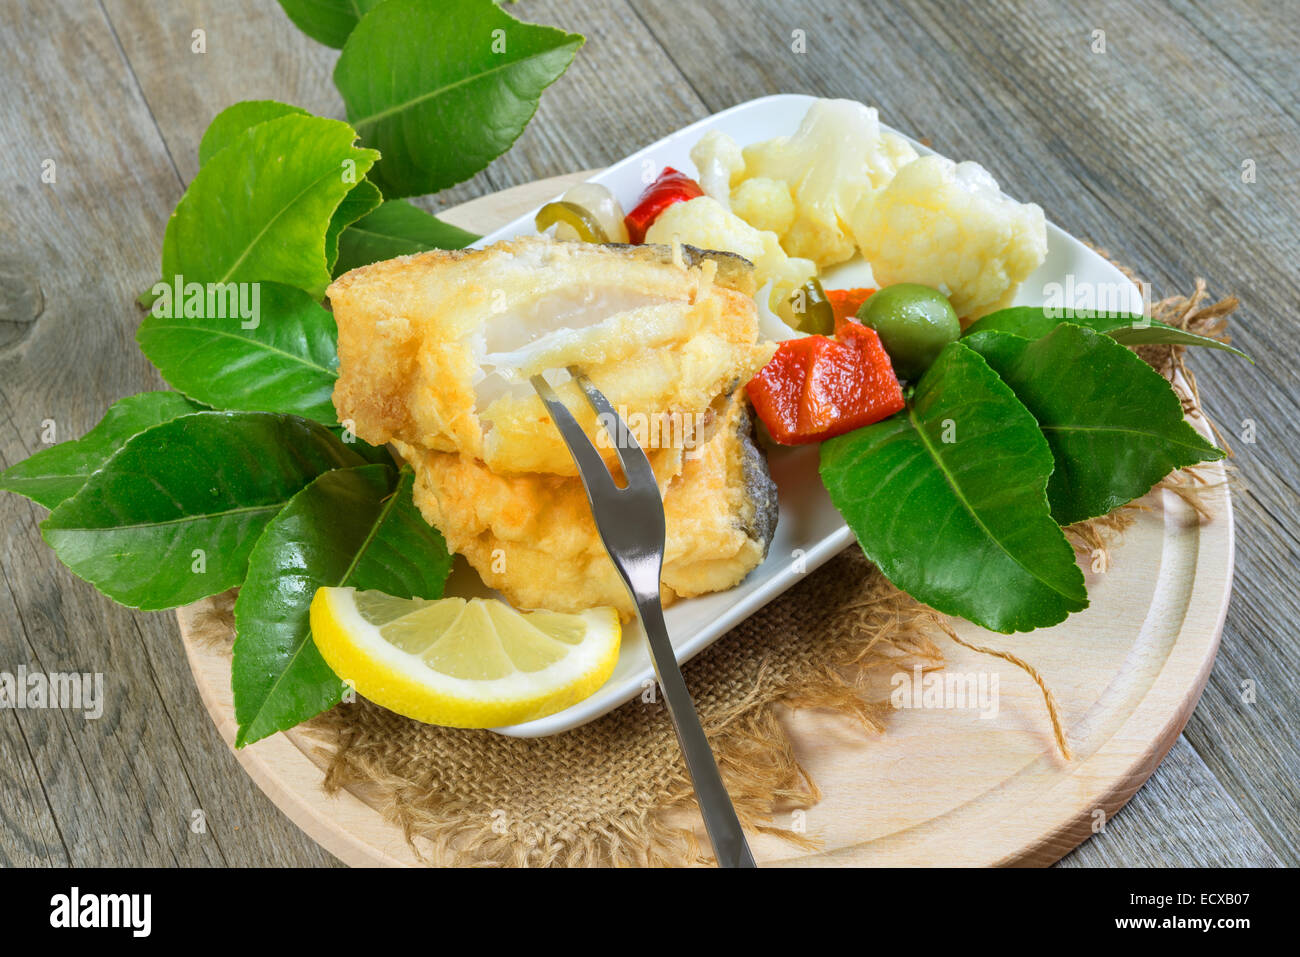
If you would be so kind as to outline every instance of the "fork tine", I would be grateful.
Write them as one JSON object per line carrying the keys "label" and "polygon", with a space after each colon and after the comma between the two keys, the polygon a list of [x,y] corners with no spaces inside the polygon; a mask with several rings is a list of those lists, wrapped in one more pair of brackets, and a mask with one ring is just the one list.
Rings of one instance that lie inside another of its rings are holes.
{"label": "fork tine", "polygon": [[569,373],[578,384],[587,400],[609,432],[629,486],[651,487],[658,488],[658,483],[646,454],[628,428],[622,417],[618,415],[605,395],[576,367],[568,367]]}
{"label": "fork tine", "polygon": [[539,374],[531,377],[531,383],[548,410],[578,467],[579,474],[590,496],[611,494],[619,491],[602,457],[567,407],[560,400],[548,382]]}
{"label": "fork tine", "polygon": [[657,482],[645,454],[604,395],[575,368],[569,368],[591,407],[601,416],[612,439],[629,484],[619,490],[592,442],[541,374],[530,378],[577,463],[601,541],[633,600],[646,638],[653,667],[680,745],[688,774],[697,793],[704,824],[719,865],[730,867],[754,867],[753,857],[681,672],[662,611],[661,576],[665,544],[665,516]]}

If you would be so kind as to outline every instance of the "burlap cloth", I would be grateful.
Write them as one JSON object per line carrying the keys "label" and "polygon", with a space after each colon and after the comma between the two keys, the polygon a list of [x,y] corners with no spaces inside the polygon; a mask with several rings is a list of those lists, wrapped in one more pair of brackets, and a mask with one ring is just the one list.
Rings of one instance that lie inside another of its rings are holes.
{"label": "burlap cloth", "polygon": [[[574,731],[534,740],[419,724],[363,700],[339,706],[305,726],[327,758],[326,791],[347,787],[362,796],[404,831],[419,856],[431,864],[526,865],[696,864],[711,861],[710,849],[696,838],[698,811],[663,702],[645,695]],[[685,665],[684,674],[741,820],[749,831],[776,833],[798,846],[816,846],[807,836],[776,826],[773,813],[813,805],[820,799],[816,785],[802,768],[779,717],[785,708],[822,708],[849,715],[869,734],[885,730],[888,704],[865,693],[875,676],[919,663],[926,669],[942,667],[941,641],[957,639],[940,617],[893,587],[851,546]],[[1204,283],[1198,279],[1195,293],[1155,303],[1153,318],[1220,338],[1234,298],[1208,305]],[[1200,411],[1194,379],[1184,366],[1181,348],[1141,347],[1141,356],[1169,377],[1181,372],[1183,399],[1188,411]],[[1130,519],[1124,510],[1067,530],[1079,550],[1104,549]],[[228,643],[233,637],[229,595],[218,597],[197,620],[194,637]],[[1196,505],[1199,477],[1190,469],[1162,482]],[[1052,721],[1061,747],[1065,745],[1050,690],[1039,680],[1045,696],[1044,721]],[[1032,663],[999,653],[1033,673]]]}

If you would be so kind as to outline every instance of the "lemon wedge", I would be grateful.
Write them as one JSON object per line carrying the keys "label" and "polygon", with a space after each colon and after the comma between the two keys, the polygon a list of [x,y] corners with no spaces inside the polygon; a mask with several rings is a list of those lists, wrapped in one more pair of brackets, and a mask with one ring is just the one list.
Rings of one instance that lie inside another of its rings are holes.
{"label": "lemon wedge", "polygon": [[589,696],[609,678],[618,657],[621,632],[617,611],[606,606],[571,615],[545,611],[521,612],[496,599],[404,599],[352,588],[320,588],[310,606],[311,633],[323,658],[335,673],[352,684],[358,694],[390,710],[423,722],[462,728],[487,728],[518,723],[555,713]]}

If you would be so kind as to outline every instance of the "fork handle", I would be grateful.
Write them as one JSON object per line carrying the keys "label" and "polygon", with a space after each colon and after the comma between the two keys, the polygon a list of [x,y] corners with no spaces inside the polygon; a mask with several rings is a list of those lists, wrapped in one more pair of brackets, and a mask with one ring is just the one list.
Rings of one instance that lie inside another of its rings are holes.
{"label": "fork handle", "polygon": [[698,717],[668,636],[658,594],[637,599],[638,611],[650,645],[652,661],[699,803],[703,820],[719,867],[752,867],[756,866],[731,800],[723,784],[713,753]]}

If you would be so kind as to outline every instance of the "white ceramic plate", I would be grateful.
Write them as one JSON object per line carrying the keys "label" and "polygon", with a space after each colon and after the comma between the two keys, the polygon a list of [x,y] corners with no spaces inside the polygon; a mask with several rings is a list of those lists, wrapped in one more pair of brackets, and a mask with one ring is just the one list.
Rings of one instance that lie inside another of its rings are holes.
{"label": "white ceramic plate", "polygon": [[[853,542],[853,536],[830,501],[817,473],[817,447],[774,451],[769,457],[770,470],[778,487],[779,521],[767,558],[740,585],[728,591],[680,601],[665,611],[665,619],[679,663],[693,656]],[[625,209],[632,209],[647,180],[667,165],[693,174],[689,150],[706,133],[715,129],[729,134],[742,146],[794,132],[815,98],[803,95],[777,95],[749,101],[695,123],[622,160],[591,179],[610,188]],[[1141,312],[1141,292],[1122,273],[1079,241],[1049,222],[1047,260],[1021,285],[1015,305],[1042,305],[1064,292],[1075,305],[1087,306],[1069,291],[1109,292],[1113,308]],[[540,719],[494,730],[506,735],[521,737],[543,736],[579,727],[637,696],[655,680],[647,645],[638,623],[625,627],[619,660],[609,680],[595,694],[568,709]],[[825,271],[822,278],[827,288],[847,288],[869,284],[870,270],[860,259]],[[476,246],[534,233],[534,211],[482,238]],[[461,561],[446,593],[466,596],[486,593],[475,575]],[[908,138],[920,154],[935,152]]]}

